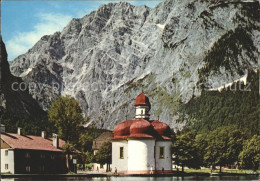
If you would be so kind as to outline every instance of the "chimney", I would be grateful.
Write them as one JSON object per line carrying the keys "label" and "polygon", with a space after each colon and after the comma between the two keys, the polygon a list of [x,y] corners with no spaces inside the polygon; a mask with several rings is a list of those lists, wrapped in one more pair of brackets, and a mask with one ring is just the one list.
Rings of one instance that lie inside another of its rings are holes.
{"label": "chimney", "polygon": [[0,124],[0,133],[5,133],[5,125]]}
{"label": "chimney", "polygon": [[18,127],[17,133],[18,135],[22,135],[22,128]]}
{"label": "chimney", "polygon": [[41,133],[41,137],[45,139],[46,139],[46,131],[42,131]]}
{"label": "chimney", "polygon": [[59,147],[59,140],[58,135],[53,133],[53,146],[57,148]]}

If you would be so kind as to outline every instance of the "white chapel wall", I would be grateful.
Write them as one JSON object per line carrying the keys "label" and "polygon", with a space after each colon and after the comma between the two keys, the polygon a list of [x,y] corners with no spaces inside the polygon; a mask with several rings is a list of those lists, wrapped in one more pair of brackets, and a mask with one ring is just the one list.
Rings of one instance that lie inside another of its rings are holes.
{"label": "white chapel wall", "polygon": [[[158,170],[162,170],[163,167],[165,171],[168,170],[172,170],[172,165],[171,146],[172,142],[170,141],[156,141],[156,169]],[[160,148],[160,147],[164,147],[164,158],[160,158],[159,152]]]}
{"label": "white chapel wall", "polygon": [[[128,144],[127,140],[122,140],[118,141],[113,141],[112,144],[112,172],[116,171],[115,170],[116,167],[117,169],[117,171],[120,172],[126,172],[128,169]],[[122,159],[120,159],[120,147],[123,147],[124,149],[124,158]]]}
{"label": "white chapel wall", "polygon": [[149,171],[152,166],[154,170],[155,165],[154,156],[154,152],[155,140],[128,140],[128,171]]}

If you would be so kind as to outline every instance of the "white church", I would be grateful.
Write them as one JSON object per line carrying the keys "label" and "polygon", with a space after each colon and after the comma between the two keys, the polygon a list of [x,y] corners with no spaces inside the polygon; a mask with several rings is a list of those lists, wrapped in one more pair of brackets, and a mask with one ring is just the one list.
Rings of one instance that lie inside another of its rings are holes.
{"label": "white church", "polygon": [[164,123],[157,120],[150,120],[149,109],[150,111],[151,106],[148,98],[143,92],[137,96],[135,103],[135,107],[136,111],[135,120],[127,120],[123,122],[118,124],[114,129],[114,136],[112,140],[112,169],[117,171],[118,173],[131,174],[145,174],[172,173],[172,161],[171,146],[172,142],[170,136],[170,129],[168,125]]}

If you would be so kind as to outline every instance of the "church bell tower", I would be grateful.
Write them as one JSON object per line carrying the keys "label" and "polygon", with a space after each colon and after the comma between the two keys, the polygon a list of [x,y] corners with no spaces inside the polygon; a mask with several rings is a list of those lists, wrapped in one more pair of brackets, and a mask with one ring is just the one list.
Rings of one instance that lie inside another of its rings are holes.
{"label": "church bell tower", "polygon": [[138,119],[142,118],[149,121],[150,116],[149,112],[151,107],[149,100],[149,98],[145,95],[143,91],[142,90],[141,94],[138,95],[136,99],[135,104],[136,113],[135,118]]}

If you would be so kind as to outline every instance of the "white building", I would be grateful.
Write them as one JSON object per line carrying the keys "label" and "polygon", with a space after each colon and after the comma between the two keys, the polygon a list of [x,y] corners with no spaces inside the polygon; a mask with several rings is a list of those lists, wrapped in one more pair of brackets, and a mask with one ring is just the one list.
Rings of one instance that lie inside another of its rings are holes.
{"label": "white building", "polygon": [[117,170],[118,173],[133,174],[167,173],[171,173],[172,171],[171,146],[170,129],[168,125],[157,120],[149,120],[149,111],[151,107],[148,97],[142,92],[141,94],[137,96],[135,104],[136,109],[136,113],[135,120],[127,120],[117,125],[114,129],[114,136],[112,140],[112,169],[113,171]]}

